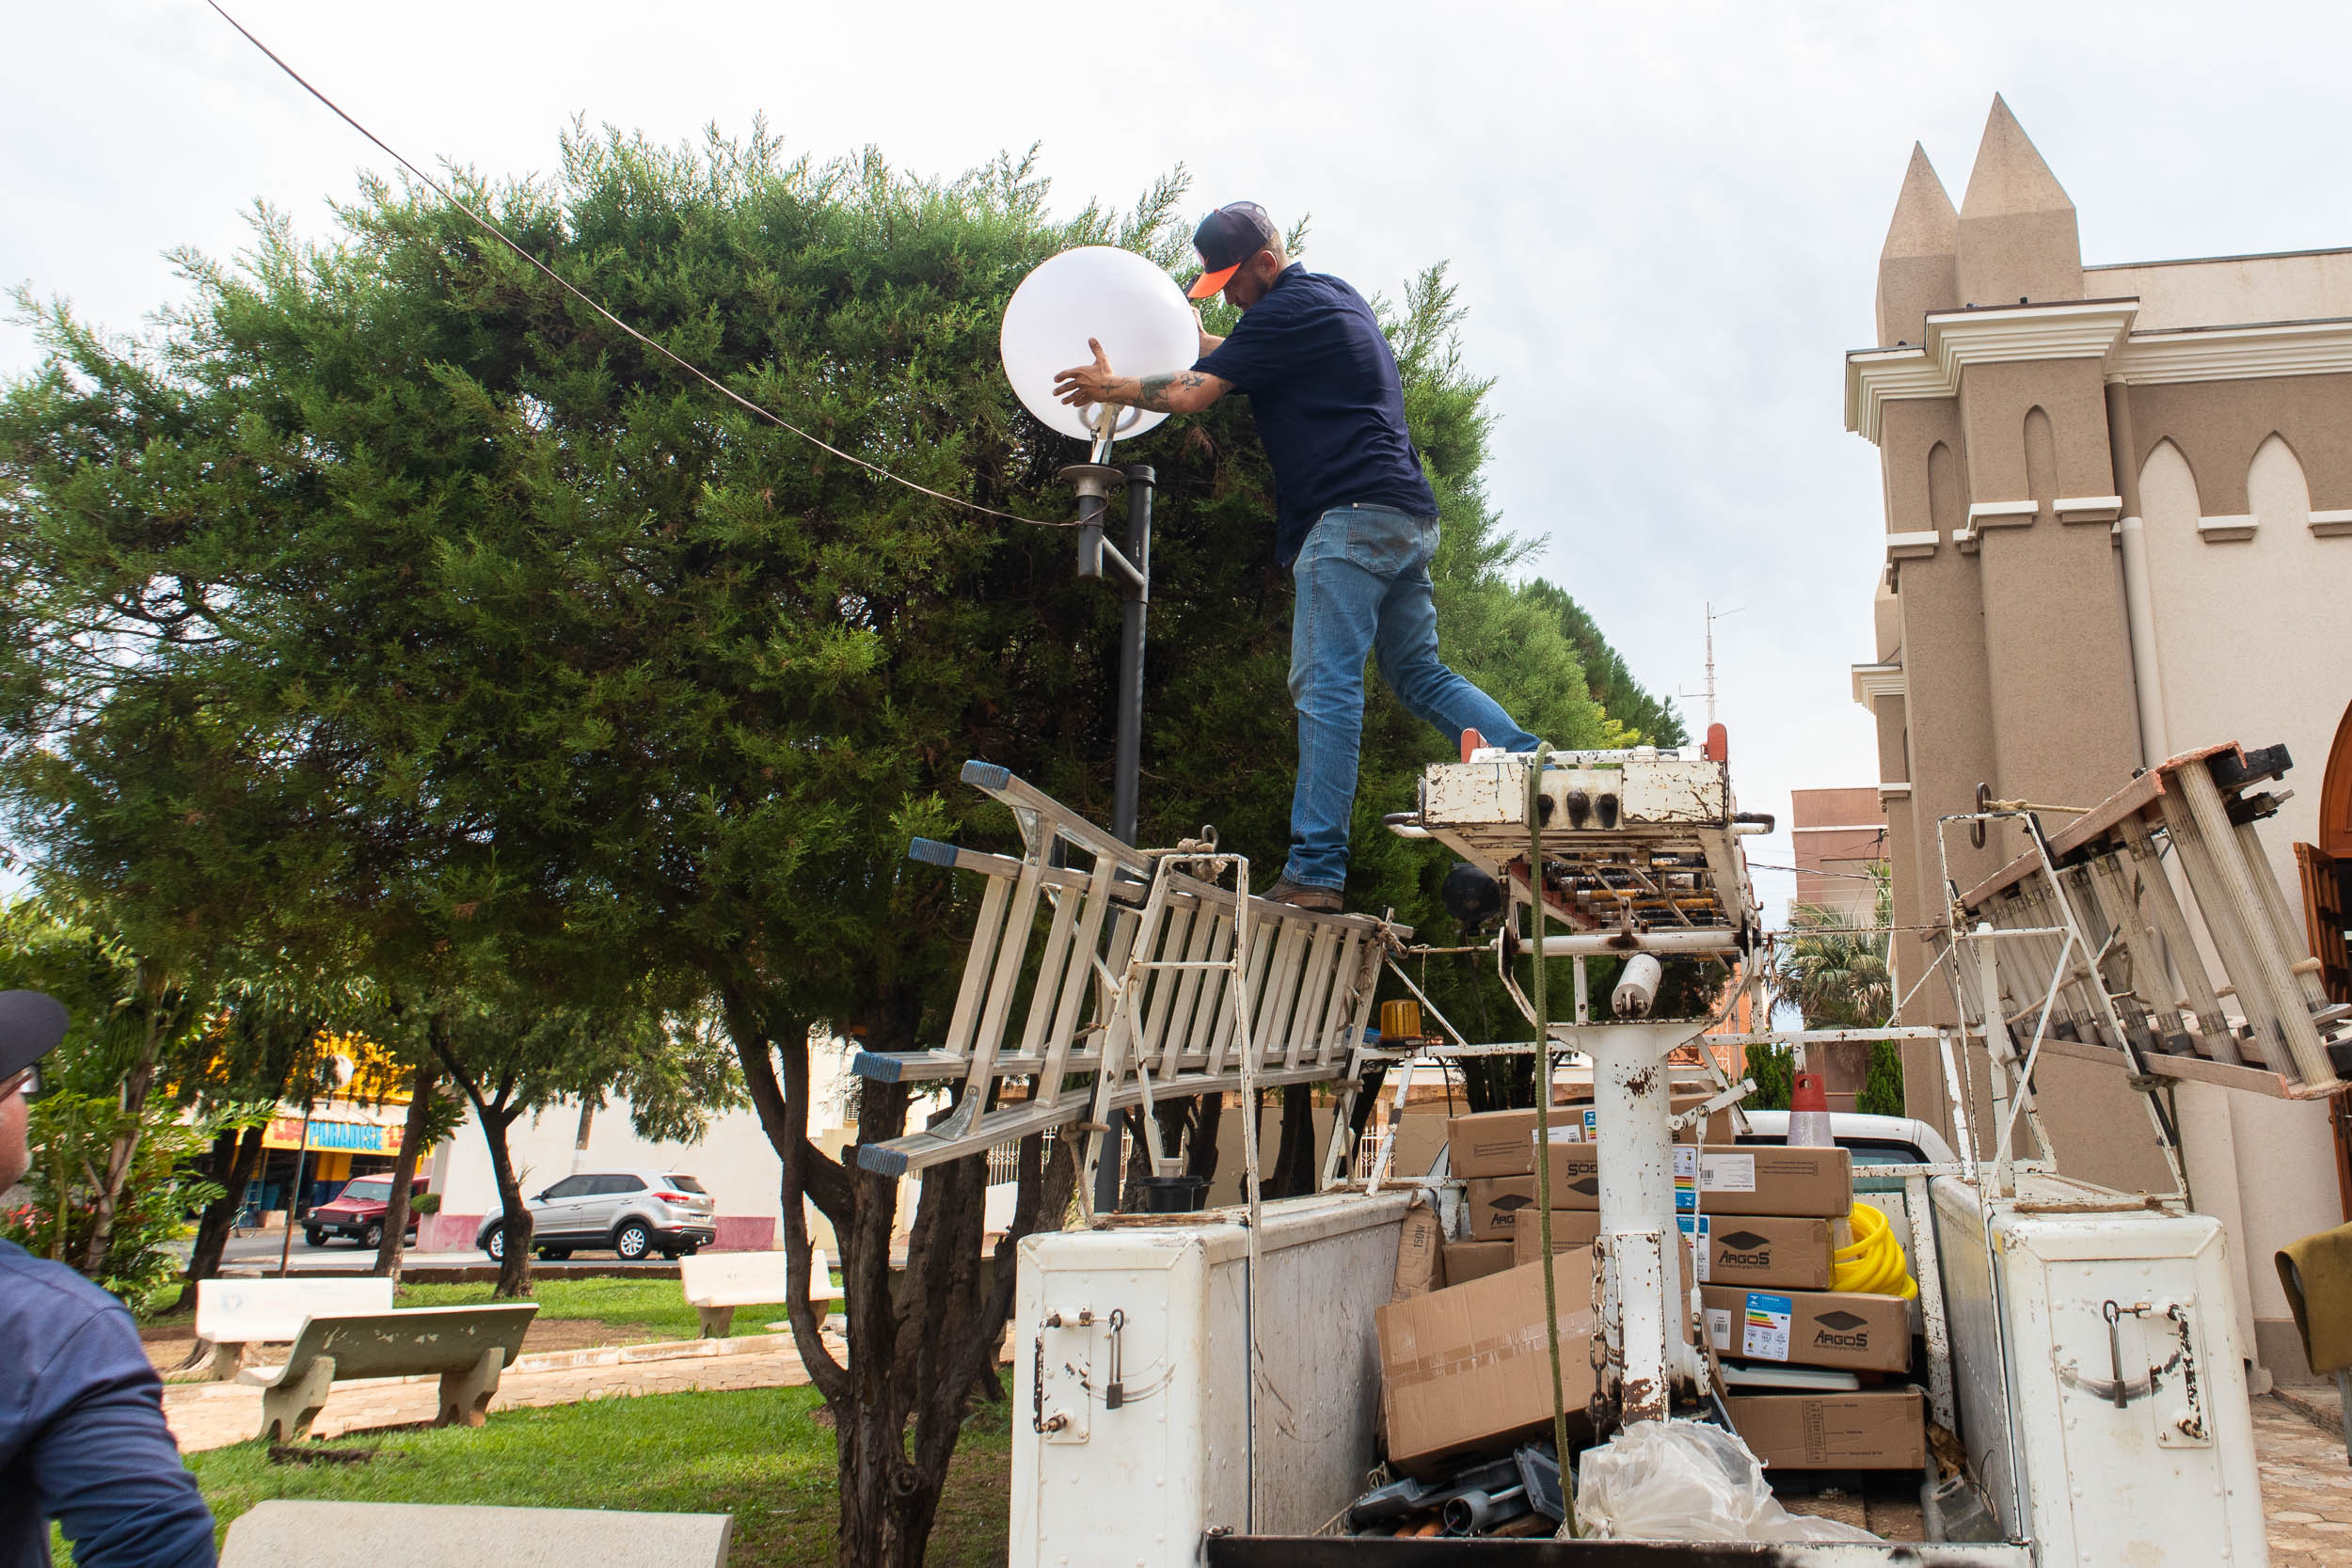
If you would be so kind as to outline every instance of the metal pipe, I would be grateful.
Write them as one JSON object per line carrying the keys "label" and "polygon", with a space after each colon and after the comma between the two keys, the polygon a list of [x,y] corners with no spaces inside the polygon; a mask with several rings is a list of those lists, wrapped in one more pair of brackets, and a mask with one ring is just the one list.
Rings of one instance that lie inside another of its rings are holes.
{"label": "metal pipe", "polygon": [[1630,1019],[1646,1017],[1655,1002],[1657,991],[1662,976],[1662,967],[1655,957],[1645,953],[1638,953],[1624,964],[1611,998],[1613,1016]]}
{"label": "metal pipe", "polygon": [[1115,759],[1114,833],[1129,846],[1136,843],[1139,782],[1140,722],[1143,695],[1145,639],[1149,594],[1149,559],[1152,504],[1156,471],[1148,465],[1130,465],[1123,470],[1127,483],[1127,525],[1124,555],[1104,546],[1104,557],[1122,567],[1127,588],[1122,610]]}
{"label": "metal pipe", "polygon": [[1590,932],[1545,936],[1542,946],[1545,957],[1624,957],[1638,953],[1680,956],[1725,954],[1740,951],[1740,933],[1729,929],[1677,929],[1641,933]]}
{"label": "metal pipe", "polygon": [[1102,539],[1100,530],[1089,530],[1094,535],[1095,569],[1090,575],[1117,583],[1131,596],[1148,594],[1148,584],[1142,571],[1118,547]]}
{"label": "metal pipe", "polygon": [[1621,1364],[1622,1419],[1626,1422],[1666,1418],[1670,1384],[1670,1320],[1681,1300],[1679,1231],[1675,1211],[1669,1076],[1662,1069],[1665,1053],[1690,1026],[1615,1024],[1578,1031],[1576,1040],[1594,1059],[1594,1106],[1599,1125],[1607,1130],[1600,1146],[1599,1226],[1608,1252],[1605,1317],[1616,1328]]}

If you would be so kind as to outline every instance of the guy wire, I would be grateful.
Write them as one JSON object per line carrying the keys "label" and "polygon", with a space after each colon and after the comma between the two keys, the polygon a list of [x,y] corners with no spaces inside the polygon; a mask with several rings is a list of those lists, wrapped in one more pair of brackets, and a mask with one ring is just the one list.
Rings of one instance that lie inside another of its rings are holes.
{"label": "guy wire", "polygon": [[508,235],[501,227],[395,150],[316,87],[214,0],[204,2],[307,92],[508,249],[613,326],[747,411],[846,461],[886,480],[919,493],[982,515],[1039,527],[1068,528],[1081,526],[1074,521],[1038,519],[990,507],[910,481],[853,453],[834,446],[739,393],[620,317],[566,279]]}

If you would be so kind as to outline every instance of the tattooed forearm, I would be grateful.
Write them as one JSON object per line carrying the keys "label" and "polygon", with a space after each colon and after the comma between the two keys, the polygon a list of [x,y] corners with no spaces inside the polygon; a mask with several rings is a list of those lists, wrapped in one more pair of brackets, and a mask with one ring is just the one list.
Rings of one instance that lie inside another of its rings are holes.
{"label": "tattooed forearm", "polygon": [[1146,376],[1135,383],[1135,392],[1128,401],[1135,406],[1160,412],[1179,412],[1190,407],[1189,401],[1171,401],[1170,394],[1177,389],[1192,391],[1204,386],[1206,378],[1199,372],[1185,371],[1177,372]]}

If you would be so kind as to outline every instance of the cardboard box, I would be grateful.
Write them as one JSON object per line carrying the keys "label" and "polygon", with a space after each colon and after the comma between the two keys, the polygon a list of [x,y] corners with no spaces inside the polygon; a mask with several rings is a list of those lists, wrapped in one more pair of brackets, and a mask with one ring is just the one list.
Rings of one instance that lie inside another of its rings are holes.
{"label": "cardboard box", "polygon": [[1683,1229],[1696,1243],[1698,1282],[1747,1287],[1768,1286],[1804,1291],[1828,1291],[1833,1283],[1833,1231],[1836,1222],[1817,1218],[1767,1217],[1699,1213],[1679,1215]]}
{"label": "cardboard box", "polygon": [[[1550,1137],[1556,1142],[1597,1142],[1604,1129],[1598,1110],[1591,1103],[1589,1086],[1569,1091],[1579,1096],[1577,1102],[1555,1108]],[[1728,1144],[1733,1136],[1730,1113],[1727,1107],[1676,1132],[1676,1141],[1694,1144],[1706,1141]],[[1670,1101],[1670,1114],[1678,1116],[1703,1103],[1711,1090],[1675,1091]]]}
{"label": "cardboard box", "polygon": [[1862,1392],[1732,1397],[1725,1402],[1736,1430],[1758,1458],[1776,1470],[1865,1469],[1920,1470],[1927,1461],[1923,1395],[1915,1388]]}
{"label": "cardboard box", "polygon": [[1506,1241],[1446,1242],[1443,1250],[1444,1277],[1447,1289],[1462,1285],[1514,1267],[1513,1243]]}
{"label": "cardboard box", "polygon": [[1393,1277],[1391,1300],[1401,1300],[1442,1287],[1441,1257],[1442,1228],[1437,1210],[1418,1195],[1408,1207],[1400,1224],[1398,1255]]}
{"label": "cardboard box", "polygon": [[[1677,1207],[1711,1214],[1845,1218],[1851,1205],[1851,1157],[1844,1148],[1764,1145],[1675,1146]],[[1554,1208],[1597,1209],[1598,1205],[1597,1143],[1554,1143],[1549,1151]]]}
{"label": "cardboard box", "polygon": [[1523,1176],[1472,1179],[1468,1182],[1466,1198],[1469,1216],[1470,1240],[1508,1242],[1515,1233],[1515,1216],[1534,1207],[1535,1176],[1529,1174]]}
{"label": "cardboard box", "polygon": [[[1598,1236],[1599,1225],[1597,1211],[1567,1211],[1554,1209],[1551,1216],[1554,1253],[1590,1246]],[[1525,1265],[1538,1259],[1541,1243],[1538,1223],[1532,1209],[1526,1223],[1514,1227],[1512,1243],[1515,1265]]]}
{"label": "cardboard box", "polygon": [[[1382,1370],[1381,1405],[1391,1466],[1401,1474],[1429,1476],[1460,1453],[1502,1449],[1549,1431],[1553,1405],[1544,1310],[1543,1263],[1536,1262],[1382,1307],[1375,1313]],[[1556,1324],[1561,1345],[1562,1393],[1572,1433],[1585,1430],[1584,1409],[1593,1388],[1588,1342],[1594,1326],[1589,1250],[1563,1253],[1550,1261],[1558,1307]]]}
{"label": "cardboard box", "polygon": [[1898,1296],[1851,1292],[1754,1290],[1709,1284],[1701,1289],[1708,1337],[1718,1354],[1732,1358],[1854,1370],[1901,1372],[1908,1370],[1911,1348],[1907,1301]]}
{"label": "cardboard box", "polygon": [[1459,1178],[1502,1177],[1533,1174],[1535,1110],[1532,1107],[1450,1117],[1447,1124],[1450,1174]]}

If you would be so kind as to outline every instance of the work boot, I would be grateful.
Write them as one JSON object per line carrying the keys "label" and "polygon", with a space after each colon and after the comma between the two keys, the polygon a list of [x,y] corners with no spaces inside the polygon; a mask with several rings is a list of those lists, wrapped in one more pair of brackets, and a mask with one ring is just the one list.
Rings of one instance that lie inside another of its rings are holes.
{"label": "work boot", "polygon": [[1342,912],[1343,895],[1339,890],[1298,884],[1284,876],[1263,895],[1263,898],[1317,912],[1335,913]]}

